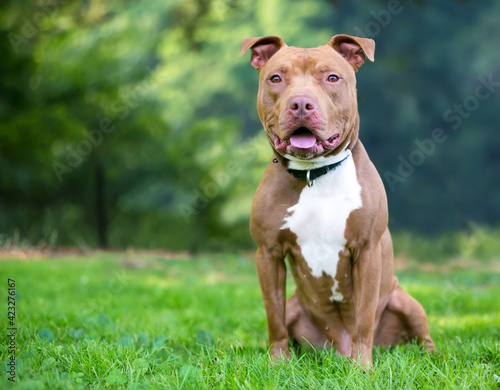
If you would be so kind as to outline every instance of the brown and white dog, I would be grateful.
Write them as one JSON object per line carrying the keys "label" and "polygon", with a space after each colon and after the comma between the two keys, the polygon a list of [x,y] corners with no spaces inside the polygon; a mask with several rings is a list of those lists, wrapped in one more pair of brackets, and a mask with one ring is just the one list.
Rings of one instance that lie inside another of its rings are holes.
{"label": "brown and white dog", "polygon": [[[254,196],[250,225],[252,235],[259,247],[256,257],[258,274],[267,317],[269,339],[272,357],[289,356],[289,338],[304,346],[334,347],[340,354],[372,366],[372,345],[396,345],[416,338],[431,352],[434,347],[430,336],[425,312],[421,305],[400,287],[393,273],[393,251],[388,225],[387,197],[381,179],[358,138],[359,122],[355,73],[367,58],[374,62],[374,40],[337,34],[324,46],[306,49],[286,45],[280,37],[272,36],[243,39],[240,56],[251,48],[251,64],[259,71],[260,77],[257,104],[258,113],[274,152],[274,159],[268,166]],[[294,295],[287,300],[285,295],[286,273],[286,257],[297,287]]]}

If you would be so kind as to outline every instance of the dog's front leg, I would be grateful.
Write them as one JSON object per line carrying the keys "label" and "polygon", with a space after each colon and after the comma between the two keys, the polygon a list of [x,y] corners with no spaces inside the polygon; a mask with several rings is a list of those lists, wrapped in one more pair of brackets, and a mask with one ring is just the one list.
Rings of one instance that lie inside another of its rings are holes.
{"label": "dog's front leg", "polygon": [[363,365],[372,366],[372,356],[375,315],[379,296],[382,264],[381,253],[381,246],[379,242],[375,245],[366,244],[354,258],[352,273],[353,275],[354,301],[354,326],[351,349],[351,359],[359,362]]}
{"label": "dog's front leg", "polygon": [[256,256],[256,262],[259,280],[267,317],[268,332],[272,358],[278,358],[282,356],[290,358],[288,343],[288,333],[285,322],[286,289],[286,267],[284,258],[274,251],[272,253],[262,248],[259,248]]}

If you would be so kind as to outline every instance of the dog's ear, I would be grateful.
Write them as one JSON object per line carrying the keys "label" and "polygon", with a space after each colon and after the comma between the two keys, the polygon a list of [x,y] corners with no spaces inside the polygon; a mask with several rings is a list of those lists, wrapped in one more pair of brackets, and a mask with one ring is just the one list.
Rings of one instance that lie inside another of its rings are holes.
{"label": "dog's ear", "polygon": [[249,49],[253,50],[252,51],[251,60],[251,65],[258,70],[282,47],[286,45],[280,37],[274,36],[268,36],[264,37],[247,38],[243,39],[241,46],[240,57]]}
{"label": "dog's ear", "polygon": [[329,45],[340,54],[354,67],[355,71],[364,63],[366,58],[373,62],[374,61],[375,42],[371,39],[357,37],[341,34],[332,37],[327,45]]}

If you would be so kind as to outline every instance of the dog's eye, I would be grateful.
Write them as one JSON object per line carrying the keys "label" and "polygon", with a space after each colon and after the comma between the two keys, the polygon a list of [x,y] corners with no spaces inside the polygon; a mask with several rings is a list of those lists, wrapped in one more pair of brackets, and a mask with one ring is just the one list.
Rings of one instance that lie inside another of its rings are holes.
{"label": "dog's eye", "polygon": [[328,76],[327,81],[334,83],[338,81],[339,81],[340,77],[334,74],[332,74]]}
{"label": "dog's eye", "polygon": [[282,81],[281,77],[280,76],[275,74],[276,75],[272,75],[269,79],[272,83],[278,83]]}

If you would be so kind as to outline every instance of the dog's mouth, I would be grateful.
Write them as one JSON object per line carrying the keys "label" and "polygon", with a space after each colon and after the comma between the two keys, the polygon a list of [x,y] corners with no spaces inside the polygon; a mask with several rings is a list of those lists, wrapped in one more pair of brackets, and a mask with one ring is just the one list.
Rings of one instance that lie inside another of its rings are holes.
{"label": "dog's mouth", "polygon": [[275,150],[281,150],[295,154],[302,155],[319,154],[329,149],[333,149],[340,143],[340,134],[336,134],[328,139],[323,141],[319,139],[306,127],[300,127],[294,131],[288,140],[281,139],[277,134],[273,133]]}
{"label": "dog's mouth", "polygon": [[316,137],[305,127],[300,127],[290,136],[289,141],[292,146],[299,149],[308,149],[314,146],[317,142]]}

